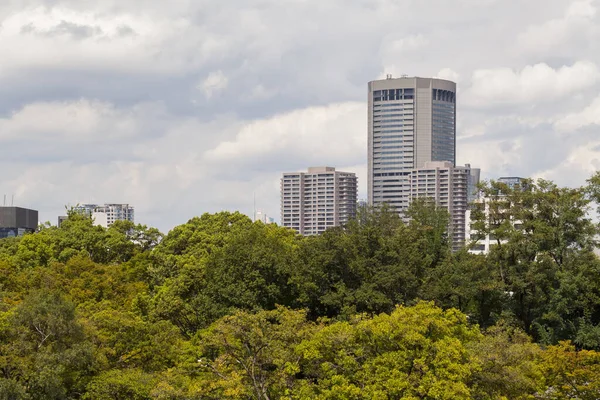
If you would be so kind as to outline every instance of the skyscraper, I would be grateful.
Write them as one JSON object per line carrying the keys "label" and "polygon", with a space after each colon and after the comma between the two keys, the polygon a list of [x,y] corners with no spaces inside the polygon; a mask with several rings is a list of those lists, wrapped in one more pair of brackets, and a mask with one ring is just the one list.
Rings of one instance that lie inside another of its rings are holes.
{"label": "skyscraper", "polygon": [[438,79],[411,77],[393,78],[389,75],[387,79],[369,82],[368,87],[368,201],[370,205],[387,203],[400,212],[406,211],[410,200],[410,188],[409,179],[412,170],[423,167],[426,162],[435,161],[448,161],[454,166],[456,161],[456,126],[455,122],[456,110],[456,84],[450,81]]}
{"label": "skyscraper", "polygon": [[284,173],[281,182],[281,225],[292,228],[302,235],[310,235],[319,234],[331,227],[344,225],[356,215],[357,195],[357,179],[354,173],[337,171],[332,167],[310,167],[307,172]]}

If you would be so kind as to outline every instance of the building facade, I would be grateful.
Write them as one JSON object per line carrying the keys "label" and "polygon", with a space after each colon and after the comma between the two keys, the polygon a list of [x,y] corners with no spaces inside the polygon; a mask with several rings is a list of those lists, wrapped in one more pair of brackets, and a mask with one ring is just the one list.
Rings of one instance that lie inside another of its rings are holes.
{"label": "building facade", "polygon": [[369,205],[377,205],[387,203],[401,213],[407,210],[410,199],[410,176],[412,170],[422,168],[427,161],[448,161],[454,166],[456,161],[456,83],[447,80],[413,77],[392,78],[388,75],[388,79],[369,82],[368,87],[368,199]]}
{"label": "building facade", "polygon": [[74,207],[74,211],[90,216],[94,220],[94,224],[107,228],[111,226],[114,222],[119,220],[135,222],[134,213],[134,207],[128,204],[109,203],[111,204],[98,205],[96,204],[84,204]]}
{"label": "building facade", "polygon": [[410,188],[409,196],[410,200],[418,198],[427,198],[435,202],[437,206],[447,209],[449,216],[448,238],[454,251],[464,246],[466,239],[466,220],[469,203],[475,198],[480,177],[480,170],[472,167],[468,164],[464,166],[455,166],[450,162],[438,162],[425,162],[421,168],[416,168],[411,171],[409,176]]}
{"label": "building facade", "polygon": [[284,173],[281,180],[281,225],[291,228],[303,235],[312,235],[319,234],[332,227],[345,225],[350,219],[356,217],[357,193],[357,179],[354,173],[337,171],[332,167],[310,167],[307,172]]}
{"label": "building facade", "polygon": [[265,224],[270,224],[275,223],[275,222],[274,218],[268,216],[265,212],[261,210],[257,210],[254,214],[254,222],[259,221]]}
{"label": "building facade", "polygon": [[[470,241],[469,252],[473,254],[488,254],[493,246],[507,242],[506,240],[495,236],[493,232],[493,227],[499,225],[505,221],[508,220],[513,227],[517,229],[521,229],[522,225],[521,221],[512,217],[508,211],[502,207],[503,199],[506,195],[498,191],[496,198],[482,197],[475,199],[469,208],[466,213],[466,230],[465,235],[466,239]],[[502,183],[508,186],[510,190],[526,190],[526,179],[519,177],[500,177],[496,182]],[[484,233],[477,231],[473,226],[475,221],[472,215],[475,209],[482,213],[490,232]],[[504,214],[509,216],[503,219]]]}
{"label": "building facade", "polygon": [[7,206],[0,206],[0,238],[22,236],[27,233],[35,232],[38,226],[38,211],[19,207]]}

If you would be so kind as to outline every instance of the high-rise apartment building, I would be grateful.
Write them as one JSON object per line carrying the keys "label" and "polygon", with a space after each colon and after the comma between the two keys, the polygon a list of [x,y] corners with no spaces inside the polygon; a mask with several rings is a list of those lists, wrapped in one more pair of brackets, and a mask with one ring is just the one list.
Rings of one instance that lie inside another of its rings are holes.
{"label": "high-rise apartment building", "polygon": [[281,225],[292,228],[302,235],[310,235],[319,234],[332,227],[344,225],[356,215],[357,193],[357,179],[354,173],[337,171],[332,167],[310,167],[307,172],[284,173],[281,180]]}
{"label": "high-rise apartment building", "polygon": [[469,203],[475,198],[480,177],[480,170],[472,167],[468,164],[464,166],[453,166],[451,162],[425,162],[422,167],[413,169],[410,174],[410,200],[421,197],[434,201],[440,207],[447,208],[449,215],[448,237],[454,251],[465,245],[466,215]]}
{"label": "high-rise apartment building", "polygon": [[[509,221],[512,226],[517,229],[522,229],[522,221],[516,219],[503,207],[504,199],[506,194],[499,191],[495,198],[481,197],[476,199],[466,213],[466,231],[465,236],[471,243],[469,252],[475,254],[488,254],[493,246],[508,240],[496,237],[493,232],[485,233],[479,232],[473,227],[475,220],[471,217],[474,210],[482,212],[488,227],[498,226],[505,221]],[[508,186],[509,190],[527,190],[527,181],[520,177],[500,177],[496,182],[502,183]],[[492,205],[493,212],[489,209]]]}
{"label": "high-rise apartment building", "polygon": [[90,216],[94,219],[94,224],[105,227],[106,228],[111,226],[116,221],[121,220],[134,222],[134,207],[127,204],[115,204],[114,203],[101,205],[93,204],[85,204],[74,206],[74,211]]}
{"label": "high-rise apartment building", "polygon": [[446,161],[455,166],[456,150],[456,84],[450,81],[438,79],[411,77],[392,78],[388,75],[388,79],[369,82],[368,87],[368,201],[371,206],[387,203],[401,213],[407,209],[410,199],[410,186],[409,181],[412,170],[422,168],[427,161]]}

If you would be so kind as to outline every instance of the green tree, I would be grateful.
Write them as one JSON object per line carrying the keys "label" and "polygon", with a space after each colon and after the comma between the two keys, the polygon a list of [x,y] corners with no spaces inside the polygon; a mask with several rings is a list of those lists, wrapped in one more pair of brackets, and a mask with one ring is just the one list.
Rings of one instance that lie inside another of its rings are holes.
{"label": "green tree", "polygon": [[2,358],[1,368],[4,378],[10,380],[11,384],[5,383],[6,387],[19,391],[24,388],[32,399],[59,399],[76,397],[76,393],[81,393],[94,369],[93,347],[86,339],[81,325],[76,321],[74,305],[56,292],[36,291],[26,297],[8,316],[9,325],[5,327],[3,343],[0,347]]}
{"label": "green tree", "polygon": [[294,376],[300,372],[299,357],[293,350],[304,339],[309,338],[315,328],[314,324],[306,322],[306,314],[302,311],[294,311],[280,307],[274,310],[255,313],[239,312],[215,322],[210,328],[198,334],[195,340],[198,346],[197,361],[201,374],[203,394],[206,398],[233,399],[259,399],[263,400],[285,398],[291,391],[295,382]]}
{"label": "green tree", "polygon": [[152,398],[150,394],[156,383],[156,378],[151,374],[145,373],[137,369],[127,369],[123,370],[112,370],[104,372],[96,377],[88,384],[86,392],[82,399],[89,400],[149,400]]}
{"label": "green tree", "polygon": [[298,350],[302,356],[302,368],[305,381],[298,398],[330,399],[471,399],[471,391],[468,384],[472,374],[472,358],[467,349],[467,344],[480,338],[477,328],[469,326],[465,316],[456,310],[444,311],[430,303],[422,302],[413,307],[398,307],[390,314],[382,314],[369,319],[358,318],[350,322],[338,322],[325,327],[300,345]]}
{"label": "green tree", "polygon": [[476,322],[483,327],[491,326],[500,318],[505,304],[509,300],[509,296],[505,293],[505,285],[499,278],[499,272],[497,267],[494,263],[490,263],[485,256],[469,254],[465,249],[445,258],[442,262],[427,271],[427,275],[421,291],[421,297],[427,300],[434,300],[436,304],[444,308],[456,308],[470,317],[472,322]]}
{"label": "green tree", "polygon": [[[274,225],[254,224],[238,216],[226,213],[214,218],[202,217],[207,220],[203,226],[204,232],[195,232],[192,237],[202,238],[192,253],[165,256],[176,264],[177,274],[166,278],[161,285],[156,287],[156,293],[150,302],[150,314],[155,320],[167,319],[180,328],[183,334],[190,338],[199,329],[204,328],[217,319],[238,309],[250,310],[257,309],[273,309],[277,304],[288,305],[294,300],[293,289],[288,283],[290,276],[296,265],[296,235],[291,231]],[[160,246],[173,244],[171,238],[167,236]],[[226,226],[226,233],[219,230],[221,226]]]}
{"label": "green tree", "polygon": [[486,198],[483,209],[488,211],[475,213],[475,228],[483,234],[490,234],[496,242],[487,258],[489,264],[495,268],[508,296],[507,310],[512,314],[526,332],[542,343],[555,343],[559,340],[576,336],[581,322],[597,324],[598,290],[581,278],[586,274],[596,275],[597,259],[593,253],[597,229],[588,216],[590,200],[584,188],[560,188],[551,182],[540,180],[536,182],[526,180],[522,187],[514,188],[495,182],[482,186],[482,192]]}
{"label": "green tree", "polygon": [[493,399],[529,399],[537,392],[543,389],[543,373],[539,360],[541,350],[538,345],[532,343],[530,338],[521,331],[512,327],[501,324],[488,329],[481,340],[470,342],[468,348],[473,357],[473,372],[470,383],[473,398],[482,400]]}
{"label": "green tree", "polygon": [[595,400],[600,398],[600,353],[594,351],[586,350],[576,351],[575,347],[568,341],[562,341],[558,345],[549,347],[542,354],[542,368],[546,381],[546,389],[538,394],[537,398],[546,399],[564,399]]}

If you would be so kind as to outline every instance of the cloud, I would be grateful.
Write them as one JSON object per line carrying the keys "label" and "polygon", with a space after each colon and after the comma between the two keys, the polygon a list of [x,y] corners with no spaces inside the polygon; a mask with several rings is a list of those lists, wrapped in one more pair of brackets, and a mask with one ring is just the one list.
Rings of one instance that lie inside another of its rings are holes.
{"label": "cloud", "polygon": [[545,174],[567,184],[579,185],[594,164],[595,152],[579,153],[600,135],[596,115],[599,55],[597,2],[553,0],[509,1],[440,0],[420,1],[372,0],[319,2],[315,0],[242,2],[238,0],[223,2],[104,0],[10,0],[0,2],[0,87],[0,167],[3,171],[2,192],[16,193],[19,204],[40,209],[42,219],[54,220],[65,204],[80,201],[123,201],[135,204],[137,220],[167,230],[195,215],[226,209],[252,213],[252,197],[256,192],[257,206],[272,216],[279,216],[279,179],[283,171],[304,170],[307,166],[327,164],[357,172],[363,194],[366,187],[366,83],[387,73],[439,77],[458,81],[458,161],[482,167],[484,176]]}
{"label": "cloud", "polygon": [[555,124],[556,129],[563,132],[572,132],[580,128],[590,125],[600,125],[600,95],[594,99],[592,103],[584,109],[580,111],[568,114],[557,120]]}
{"label": "cloud", "polygon": [[395,37],[391,35],[385,38],[382,43],[380,52],[383,66],[383,70],[377,78],[382,79],[388,74],[396,76],[407,74],[412,74],[406,68],[405,60],[410,57],[415,57],[428,46],[429,40],[422,34],[413,34],[405,36]]}
{"label": "cloud", "polygon": [[449,68],[442,68],[435,76],[435,77],[452,81],[458,83],[460,83],[460,75],[455,71]]}
{"label": "cloud", "polygon": [[112,105],[104,102],[82,99],[74,102],[42,102],[29,104],[17,111],[13,112],[9,118],[0,119],[0,143],[9,141],[20,140],[26,135],[28,140],[45,141],[72,141],[76,142],[114,139],[123,140],[135,134],[136,122],[130,113],[115,109]]}
{"label": "cloud", "polygon": [[475,70],[472,75],[471,84],[465,95],[467,103],[471,106],[491,107],[501,105],[518,105],[536,102],[542,103],[565,98],[565,96],[591,88],[600,80],[600,71],[595,63],[588,61],[579,61],[570,66],[565,66],[555,69],[544,63],[529,65],[518,71],[508,68],[499,68]]}
{"label": "cloud", "polygon": [[571,187],[585,184],[585,180],[589,178],[600,169],[600,141],[589,141],[584,144],[582,144],[571,149],[567,157],[558,165],[553,166],[534,175],[533,177],[554,180],[557,184]]}
{"label": "cloud", "polygon": [[127,13],[112,15],[77,11],[73,9],[61,7],[37,7],[10,14],[2,23],[0,34],[0,51],[3,55],[3,73],[19,74],[24,71],[42,68],[83,68],[97,70],[134,71],[138,72],[165,73],[189,70],[207,64],[210,60],[227,51],[227,44],[215,34],[203,33],[201,27],[191,25],[185,20],[170,20]]}
{"label": "cloud", "polygon": [[366,151],[366,103],[347,102],[320,107],[311,107],[248,123],[239,131],[233,140],[221,142],[214,148],[206,152],[204,156],[206,160],[234,168],[235,174],[245,174],[256,168],[277,168],[283,171],[287,168],[306,168],[313,165],[338,165],[342,162],[356,162],[364,158]]}
{"label": "cloud", "polygon": [[556,56],[560,56],[572,54],[575,48],[587,47],[586,41],[591,39],[598,34],[598,29],[597,22],[595,19],[597,12],[595,5],[595,0],[583,0],[572,2],[564,12],[563,17],[551,19],[539,25],[531,25],[517,37],[517,44],[520,50],[526,52],[536,55],[544,54]]}
{"label": "cloud", "polygon": [[212,72],[199,86],[204,92],[207,99],[210,99],[214,93],[221,91],[227,87],[228,83],[228,79],[221,70],[217,70],[219,71]]}
{"label": "cloud", "polygon": [[[100,36],[104,33],[101,28],[97,26],[91,26],[79,24],[63,20],[55,26],[46,30],[39,30],[31,23],[24,25],[21,29],[21,33],[26,34],[34,34],[42,36],[50,37],[64,35],[69,35],[76,39],[83,39],[95,36]],[[123,29],[121,26],[119,29]]]}

